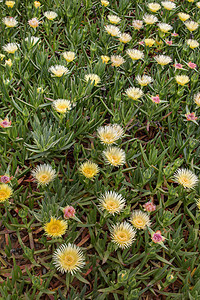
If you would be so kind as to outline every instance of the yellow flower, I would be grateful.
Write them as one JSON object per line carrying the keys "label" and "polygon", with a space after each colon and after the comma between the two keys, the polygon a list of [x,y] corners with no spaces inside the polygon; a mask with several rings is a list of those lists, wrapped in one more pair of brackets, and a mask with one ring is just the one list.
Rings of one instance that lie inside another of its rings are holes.
{"label": "yellow flower", "polygon": [[3,183],[1,184],[0,185],[0,202],[3,202],[7,200],[11,197],[13,193],[12,188],[8,185]]}
{"label": "yellow flower", "polygon": [[144,53],[142,51],[135,49],[128,49],[126,52],[132,60],[138,60],[143,58],[144,57]]}
{"label": "yellow flower", "polygon": [[198,41],[192,39],[188,39],[186,42],[188,46],[192,49],[194,49],[198,47],[199,45]]}
{"label": "yellow flower", "polygon": [[134,28],[134,29],[139,30],[143,27],[143,21],[139,20],[133,20],[132,24]]}
{"label": "yellow flower", "polygon": [[154,57],[154,58],[158,64],[162,65],[163,66],[168,64],[172,62],[172,59],[168,56],[162,55],[158,55]]}
{"label": "yellow flower", "polygon": [[54,65],[56,66],[51,66],[48,71],[52,73],[55,77],[63,77],[61,76],[68,74],[66,73],[70,73],[69,72],[68,68],[65,67],[61,65]]}
{"label": "yellow flower", "polygon": [[69,51],[67,52],[63,52],[62,54],[64,58],[67,62],[70,62],[74,60],[75,58],[75,52]]}
{"label": "yellow flower", "polygon": [[17,19],[13,17],[6,17],[2,19],[3,23],[7,26],[6,27],[10,28],[14,27],[19,23],[15,20]]}
{"label": "yellow flower", "polygon": [[190,17],[190,15],[185,13],[178,13],[178,16],[181,21],[185,21],[189,19]]}
{"label": "yellow flower", "polygon": [[80,248],[75,245],[73,245],[69,243],[68,245],[66,244],[61,245],[54,253],[53,256],[53,264],[54,262],[56,268],[62,273],[67,272],[72,274],[73,275],[74,274],[81,269],[84,265],[85,264],[84,259],[83,253],[80,249]]}
{"label": "yellow flower", "polygon": [[148,3],[148,8],[151,10],[149,11],[156,12],[159,10],[160,10],[161,7],[159,3]]}
{"label": "yellow flower", "polygon": [[88,74],[84,76],[86,77],[85,78],[86,82],[89,82],[89,80],[92,86],[93,82],[95,87],[101,80],[100,77],[96,74]]}
{"label": "yellow flower", "polygon": [[51,11],[48,11],[44,13],[44,16],[49,20],[53,20],[59,15],[55,12]]}
{"label": "yellow flower", "polygon": [[134,100],[136,100],[143,96],[143,91],[141,89],[133,87],[129,88],[125,91],[128,97]]}
{"label": "yellow flower", "polygon": [[49,222],[44,225],[44,229],[47,236],[55,238],[58,237],[60,237],[65,234],[67,227],[68,226],[66,221],[65,220],[61,220],[51,217],[51,218],[50,222]]}
{"label": "yellow flower", "polygon": [[53,166],[46,164],[45,164],[37,166],[32,172],[32,175],[38,183],[40,185],[46,185],[53,181],[56,176],[56,171],[51,167]]}
{"label": "yellow flower", "polygon": [[130,221],[133,225],[135,228],[140,229],[144,229],[148,226],[149,227],[151,223],[149,218],[148,214],[143,212],[140,210],[137,210],[133,211]]}
{"label": "yellow flower", "polygon": [[187,169],[179,169],[175,172],[174,176],[175,182],[179,183],[180,184],[185,188],[188,189],[192,189],[197,185],[198,181],[198,177],[191,171]]}
{"label": "yellow flower", "polygon": [[139,75],[135,77],[137,78],[136,79],[141,86],[146,86],[152,82],[153,80],[150,76],[144,75],[142,77]]}
{"label": "yellow flower", "polygon": [[1,54],[0,55],[0,60],[3,60],[5,57],[5,55]]}
{"label": "yellow flower", "polygon": [[101,0],[101,4],[106,7],[107,6],[109,5],[109,1],[103,0]]}
{"label": "yellow flower", "polygon": [[38,27],[40,23],[37,18],[32,18],[32,19],[28,21],[28,24],[33,28],[37,28]]}
{"label": "yellow flower", "polygon": [[166,33],[174,28],[170,25],[165,23],[159,23],[158,26],[161,31],[165,33]]}
{"label": "yellow flower", "polygon": [[4,51],[8,52],[9,53],[14,54],[18,49],[18,44],[14,43],[8,43],[8,44],[2,47]]}
{"label": "yellow flower", "polygon": [[113,25],[107,25],[106,24],[105,29],[111,36],[118,36],[119,37],[121,33],[118,27]]}
{"label": "yellow flower", "polygon": [[39,1],[34,1],[34,4],[35,8],[39,8],[41,4]]}
{"label": "yellow flower", "polygon": [[101,58],[103,63],[107,64],[110,59],[108,56],[103,56],[102,54]]}
{"label": "yellow flower", "polygon": [[184,23],[188,30],[191,32],[195,31],[198,27],[200,25],[196,22],[192,21],[188,21]]}
{"label": "yellow flower", "polygon": [[194,96],[194,102],[198,105],[196,106],[200,106],[200,92],[198,93]]}
{"label": "yellow flower", "polygon": [[110,23],[114,24],[118,24],[121,20],[118,16],[114,15],[108,15],[108,19],[110,22]]}
{"label": "yellow flower", "polygon": [[170,1],[165,1],[161,2],[161,3],[166,10],[172,10],[176,8],[176,7],[175,3],[174,3]]}
{"label": "yellow flower", "polygon": [[12,60],[10,59],[6,60],[5,61],[5,65],[8,65],[10,68],[12,65]]}
{"label": "yellow flower", "polygon": [[101,142],[104,144],[112,144],[123,136],[124,132],[120,125],[116,124],[112,124],[108,125],[103,127],[104,126],[102,126],[97,129],[98,138],[100,138]]}
{"label": "yellow flower", "polygon": [[80,168],[79,166],[79,171],[87,178],[91,179],[95,177],[99,172],[99,170],[98,165],[92,162],[88,161],[86,162],[81,164]]}
{"label": "yellow flower", "polygon": [[156,17],[153,15],[145,14],[143,17],[144,22],[149,25],[151,25],[157,22],[158,21],[157,17]]}
{"label": "yellow flower", "polygon": [[121,149],[117,147],[108,147],[107,150],[104,150],[103,153],[104,158],[107,163],[112,165],[116,167],[120,166],[121,165],[125,164],[126,160],[125,161],[126,156],[124,150]]}
{"label": "yellow flower", "polygon": [[131,34],[123,33],[121,35],[120,33],[119,40],[119,41],[123,43],[127,43],[131,41],[130,40],[133,38],[129,35]]}
{"label": "yellow flower", "polygon": [[112,66],[118,67],[124,63],[125,61],[123,57],[119,55],[114,56],[113,54],[111,57]]}
{"label": "yellow flower", "polygon": [[136,232],[132,226],[128,223],[126,222],[122,222],[124,223],[118,223],[112,227],[111,232],[111,238],[113,243],[117,244],[118,247],[122,249],[129,248],[135,239],[135,236]]}
{"label": "yellow flower", "polygon": [[197,2],[196,5],[199,9],[200,7],[200,2]]}
{"label": "yellow flower", "polygon": [[15,1],[6,1],[5,4],[7,7],[11,8],[15,5]]}
{"label": "yellow flower", "polygon": [[186,75],[179,75],[175,76],[175,79],[178,84],[182,86],[183,86],[189,82],[190,80],[188,76]]}
{"label": "yellow flower", "polygon": [[113,215],[116,213],[120,213],[124,207],[125,205],[125,200],[122,196],[122,195],[115,192],[109,191],[111,192],[105,192],[105,194],[101,196],[100,200],[99,198],[100,204],[100,206],[99,204],[101,210],[105,210],[109,213]]}
{"label": "yellow flower", "polygon": [[70,110],[71,110],[72,107],[70,101],[68,100],[62,99],[58,99],[52,102],[54,103],[52,104],[55,110],[60,113],[63,114],[64,114]]}
{"label": "yellow flower", "polygon": [[149,38],[144,40],[146,46],[152,47],[154,45],[155,41],[154,39]]}

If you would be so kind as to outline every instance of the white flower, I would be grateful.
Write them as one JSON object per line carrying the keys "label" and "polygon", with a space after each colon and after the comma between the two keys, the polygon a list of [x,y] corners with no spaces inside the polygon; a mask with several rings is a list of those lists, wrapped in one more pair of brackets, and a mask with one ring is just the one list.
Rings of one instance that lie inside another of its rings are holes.
{"label": "white flower", "polygon": [[112,144],[114,143],[123,136],[124,132],[121,126],[117,124],[110,124],[106,126],[102,126],[97,129],[98,138],[100,139],[103,144]]}
{"label": "white flower", "polygon": [[69,51],[67,52],[63,52],[62,54],[64,58],[67,62],[70,62],[74,60],[75,58],[75,52]]}
{"label": "white flower", "polygon": [[25,41],[27,42],[31,41],[29,42],[34,45],[40,40],[40,38],[33,36],[32,35],[29,39],[29,37],[25,38]]}
{"label": "white flower", "polygon": [[118,27],[113,25],[107,25],[106,24],[105,29],[111,36],[115,36],[119,37],[121,33]]}
{"label": "white flower", "polygon": [[38,183],[40,185],[46,185],[53,181],[56,176],[56,172],[52,167],[51,165],[47,164],[37,166],[32,172],[32,175]]}
{"label": "white flower", "polygon": [[153,80],[150,76],[144,75],[141,77],[139,74],[136,78],[136,79],[141,86],[146,86],[152,82]]}
{"label": "white flower", "polygon": [[101,196],[100,200],[99,198],[100,203],[99,207],[100,205],[101,210],[105,210],[109,213],[113,215],[116,213],[120,213],[121,212],[125,205],[125,200],[122,196],[122,195],[112,191],[108,191],[110,192],[105,192],[105,194]]}
{"label": "white flower", "polygon": [[14,54],[18,49],[18,44],[14,43],[8,43],[8,44],[2,47],[5,52],[6,50],[6,52]]}
{"label": "white flower", "polygon": [[51,11],[48,11],[44,13],[44,16],[49,20],[53,20],[59,15],[55,12]]}
{"label": "white flower", "polygon": [[54,65],[56,66],[51,66],[48,71],[52,73],[55,77],[63,77],[61,76],[68,74],[66,73],[70,73],[69,72],[68,68],[65,67],[61,65]]}
{"label": "white flower", "polygon": [[174,28],[170,25],[165,23],[159,23],[158,26],[161,31],[165,33],[166,33]]}
{"label": "white flower", "polygon": [[2,21],[6,26],[10,28],[14,27],[19,23],[15,20],[17,19],[13,17],[6,17],[2,19]]}
{"label": "white flower", "polygon": [[188,189],[192,189],[197,185],[198,181],[199,181],[197,176],[191,171],[187,169],[179,169],[175,172],[174,176],[175,182],[176,182],[180,184],[185,188]]}
{"label": "white flower", "polygon": [[144,57],[144,53],[142,51],[135,49],[129,49],[126,51],[129,56],[132,60],[138,60],[143,58]]}
{"label": "white flower", "polygon": [[157,63],[163,66],[168,64],[172,62],[172,59],[168,56],[162,55],[158,55],[153,58],[157,61]]}
{"label": "white flower", "polygon": [[132,88],[129,88],[125,91],[128,97],[134,100],[136,100],[140,98],[141,96],[142,98],[143,92],[141,89],[134,87],[130,87]]}
{"label": "white flower", "polygon": [[114,24],[118,24],[121,20],[118,16],[114,15],[108,15],[108,19],[110,22],[110,23]]}
{"label": "white flower", "polygon": [[149,25],[156,23],[158,21],[157,17],[156,17],[153,15],[145,14],[143,17],[144,22]]}

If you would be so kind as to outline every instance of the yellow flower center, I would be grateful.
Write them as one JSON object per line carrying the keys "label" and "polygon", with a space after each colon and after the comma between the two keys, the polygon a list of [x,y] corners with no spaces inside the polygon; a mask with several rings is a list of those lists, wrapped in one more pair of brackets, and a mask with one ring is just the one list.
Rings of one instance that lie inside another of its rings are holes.
{"label": "yellow flower center", "polygon": [[44,174],[42,175],[41,175],[39,179],[40,179],[41,182],[47,182],[49,179],[49,175],[45,174]]}
{"label": "yellow flower center", "polygon": [[106,204],[108,209],[116,209],[118,206],[116,202],[112,200],[108,201]]}
{"label": "yellow flower center", "polygon": [[133,221],[133,222],[136,227],[140,227],[144,226],[145,223],[144,220],[137,218],[137,219]]}
{"label": "yellow flower center", "polygon": [[127,240],[128,236],[127,237],[127,233],[123,232],[118,232],[117,237],[119,240],[119,241],[123,241],[122,242]]}
{"label": "yellow flower center", "polygon": [[54,233],[58,233],[56,232],[60,231],[60,227],[57,225],[52,225],[50,229],[51,232]]}
{"label": "yellow flower center", "polygon": [[72,266],[73,265],[75,260],[73,256],[68,254],[68,256],[67,254],[64,258],[64,264],[68,266]]}
{"label": "yellow flower center", "polygon": [[2,200],[6,198],[7,196],[6,192],[2,191],[0,191],[0,200]]}
{"label": "yellow flower center", "polygon": [[180,183],[184,185],[188,185],[190,182],[188,178],[187,177],[184,177],[180,178]]}

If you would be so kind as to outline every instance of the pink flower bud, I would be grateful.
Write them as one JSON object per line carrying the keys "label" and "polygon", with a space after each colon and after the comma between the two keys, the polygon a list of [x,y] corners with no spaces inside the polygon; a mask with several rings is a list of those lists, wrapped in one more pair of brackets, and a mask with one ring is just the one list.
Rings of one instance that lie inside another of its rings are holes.
{"label": "pink flower bud", "polygon": [[156,206],[157,205],[153,204],[154,203],[150,201],[148,202],[143,205],[145,211],[146,210],[147,212],[151,212],[156,210]]}
{"label": "pink flower bud", "polygon": [[152,236],[152,241],[155,243],[160,243],[164,241],[165,240],[164,236],[163,238],[160,231],[156,231]]}
{"label": "pink flower bud", "polygon": [[64,217],[64,218],[68,218],[67,219],[71,218],[75,216],[75,209],[71,206],[67,206],[63,209]]}
{"label": "pink flower bud", "polygon": [[12,178],[6,175],[2,175],[1,177],[0,175],[0,181],[1,183],[5,183],[6,184],[10,182]]}

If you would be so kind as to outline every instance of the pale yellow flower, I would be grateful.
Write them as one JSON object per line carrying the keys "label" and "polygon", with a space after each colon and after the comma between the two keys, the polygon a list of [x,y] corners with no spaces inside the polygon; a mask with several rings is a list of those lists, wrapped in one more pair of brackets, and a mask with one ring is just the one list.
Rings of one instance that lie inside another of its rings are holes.
{"label": "pale yellow flower", "polygon": [[152,47],[154,45],[155,41],[154,39],[149,38],[144,40],[146,46]]}
{"label": "pale yellow flower", "polygon": [[194,97],[194,102],[198,105],[196,106],[200,106],[200,92],[198,92]]}
{"label": "pale yellow flower", "polygon": [[108,15],[108,19],[110,22],[110,23],[114,24],[118,24],[121,20],[118,16],[114,15]]}
{"label": "pale yellow flower", "polygon": [[58,99],[54,101],[53,100],[52,106],[53,104],[54,109],[58,112],[62,114],[64,114],[70,110],[71,110],[72,106],[70,101],[68,100],[62,99]]}
{"label": "pale yellow flower", "polygon": [[10,68],[12,65],[12,60],[10,59],[6,60],[5,61],[5,65],[8,65]]}
{"label": "pale yellow flower", "polygon": [[53,263],[58,270],[62,273],[66,273],[64,272],[70,273],[73,275],[83,267],[85,263],[83,253],[80,248],[75,245],[73,245],[69,243],[70,244],[64,244],[62,245],[54,252],[53,257]]}
{"label": "pale yellow flower", "polygon": [[112,55],[111,58],[112,66],[118,67],[124,63],[125,61],[123,57],[119,55],[116,56]]}
{"label": "pale yellow flower", "polygon": [[129,35],[131,34],[123,33],[121,35],[120,33],[119,40],[119,41],[123,43],[127,43],[131,41],[130,40],[133,38]]}
{"label": "pale yellow flower", "polygon": [[143,91],[141,89],[133,87],[132,87],[130,88],[129,88],[125,91],[128,97],[134,100],[136,100],[142,97],[143,95]]}
{"label": "pale yellow flower", "polygon": [[0,54],[0,60],[2,60],[6,57],[5,56],[4,54]]}
{"label": "pale yellow flower", "polygon": [[55,12],[51,11],[48,11],[44,13],[44,16],[49,20],[53,20],[59,15]]}
{"label": "pale yellow flower", "polygon": [[140,229],[145,229],[146,227],[150,227],[151,224],[149,216],[147,213],[143,212],[140,210],[137,210],[133,211],[130,221],[133,225],[135,228]]}
{"label": "pale yellow flower", "polygon": [[28,24],[33,28],[37,28],[38,27],[40,23],[36,17],[34,18],[32,18],[32,19],[28,21]]}
{"label": "pale yellow flower", "polygon": [[165,33],[166,33],[174,28],[170,25],[165,23],[159,23],[158,26],[161,31]]}
{"label": "pale yellow flower", "polygon": [[13,17],[6,17],[2,19],[2,21],[6,26],[6,27],[10,28],[14,27],[19,23],[15,20],[17,19]]}
{"label": "pale yellow flower", "polygon": [[34,1],[34,4],[35,8],[39,8],[41,4],[39,1]]}
{"label": "pale yellow flower", "polygon": [[132,60],[138,60],[143,58],[144,57],[144,53],[142,51],[135,49],[128,49],[126,52]]}
{"label": "pale yellow flower", "polygon": [[144,22],[148,25],[151,25],[157,22],[158,20],[158,18],[153,15],[145,14],[143,17]]}
{"label": "pale yellow flower", "polygon": [[85,161],[87,162],[82,163],[79,168],[79,171],[87,178],[91,179],[95,177],[99,172],[99,170],[98,165],[90,161]]}
{"label": "pale yellow flower", "polygon": [[61,65],[54,65],[56,66],[51,66],[48,71],[52,73],[55,77],[63,77],[61,76],[68,74],[66,73],[70,73],[69,72],[68,68],[65,67]]}
{"label": "pale yellow flower", "polygon": [[136,79],[141,86],[146,86],[152,82],[153,80],[150,76],[144,75],[142,77],[139,75],[135,77],[137,78]]}
{"label": "pale yellow flower", "polygon": [[8,44],[2,47],[4,51],[8,52],[9,53],[14,54],[18,49],[18,44],[14,43],[8,43]]}
{"label": "pale yellow flower", "polygon": [[110,59],[108,56],[104,55],[104,57],[102,54],[101,58],[103,63],[107,64]]}
{"label": "pale yellow flower", "polygon": [[15,6],[15,1],[6,1],[5,4],[7,7],[12,8],[13,8],[14,4]]}
{"label": "pale yellow flower", "polygon": [[139,30],[143,27],[143,21],[139,20],[133,20],[132,24],[134,28],[134,29]]}
{"label": "pale yellow flower", "polygon": [[149,9],[151,10],[149,11],[156,12],[161,9],[161,7],[159,3],[149,3],[147,4]]}
{"label": "pale yellow flower", "polygon": [[102,126],[97,129],[97,133],[98,137],[101,141],[103,144],[107,144],[107,145],[115,143],[115,142],[123,136],[124,132],[121,126],[117,124],[110,124],[106,126]]}
{"label": "pale yellow flower", "polygon": [[68,62],[70,62],[74,60],[75,58],[75,52],[69,51],[67,52],[63,52],[62,54],[64,59]]}
{"label": "pale yellow flower", "polygon": [[197,185],[198,181],[199,181],[197,176],[191,171],[187,169],[179,169],[175,172],[174,176],[175,182],[176,182],[180,184],[185,188],[188,189],[192,189]]}
{"label": "pale yellow flower", "polygon": [[154,57],[154,58],[158,64],[162,65],[163,66],[168,64],[172,62],[172,59],[168,56],[162,55],[158,55]]}
{"label": "pale yellow flower", "polygon": [[190,39],[189,38],[186,42],[188,46],[192,49],[194,49],[198,47],[199,46],[199,42],[196,40]]}
{"label": "pale yellow flower", "polygon": [[200,7],[200,2],[197,2],[196,5],[199,9]]}
{"label": "pale yellow flower", "polygon": [[109,5],[109,1],[103,0],[101,0],[101,4],[106,7],[107,6]]}
{"label": "pale yellow flower", "polygon": [[126,156],[124,150],[121,149],[117,147],[108,147],[107,149],[103,151],[103,155],[105,160],[107,163],[112,165],[116,167],[120,166],[121,165],[125,164],[126,160],[125,159]]}
{"label": "pale yellow flower", "polygon": [[118,223],[111,228],[111,236],[112,242],[116,244],[119,248],[124,249],[130,247],[135,239],[136,232],[132,226],[128,223],[126,222],[122,222],[124,223]]}
{"label": "pale yellow flower", "polygon": [[43,185],[43,186],[48,184],[54,180],[56,176],[56,172],[52,167],[51,165],[47,164],[37,166],[32,172],[32,175],[36,181],[37,181],[38,185]]}
{"label": "pale yellow flower", "polygon": [[105,194],[101,196],[100,200],[99,198],[100,204],[100,206],[99,204],[101,210],[106,210],[108,213],[113,215],[117,213],[120,213],[123,209],[125,205],[125,200],[122,196],[122,195],[112,191],[108,192],[105,192]]}
{"label": "pale yellow flower", "polygon": [[188,30],[191,32],[195,31],[199,26],[200,25],[196,22],[192,21],[187,21],[184,23]]}
{"label": "pale yellow flower", "polygon": [[86,74],[85,77],[86,82],[89,82],[90,80],[92,86],[93,82],[95,87],[101,80],[100,77],[96,74]]}
{"label": "pale yellow flower", "polygon": [[176,8],[176,7],[175,3],[174,3],[170,1],[165,1],[161,2],[161,3],[166,10],[172,10]]}
{"label": "pale yellow flower", "polygon": [[13,192],[11,187],[7,184],[2,183],[1,185],[0,183],[0,203],[5,201],[9,199],[12,196]]}
{"label": "pale yellow flower", "polygon": [[107,25],[106,24],[105,29],[111,36],[115,36],[119,37],[121,33],[118,27],[113,25]]}
{"label": "pale yellow flower", "polygon": [[178,13],[178,16],[181,21],[185,21],[189,19],[190,17],[190,15],[185,13],[180,13],[182,12]]}
{"label": "pale yellow flower", "polygon": [[183,86],[189,82],[190,80],[188,76],[186,75],[179,75],[175,76],[175,79],[178,84],[182,86]]}

